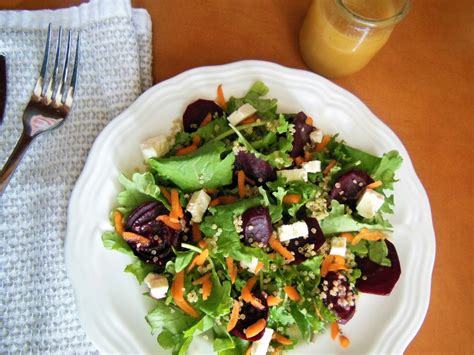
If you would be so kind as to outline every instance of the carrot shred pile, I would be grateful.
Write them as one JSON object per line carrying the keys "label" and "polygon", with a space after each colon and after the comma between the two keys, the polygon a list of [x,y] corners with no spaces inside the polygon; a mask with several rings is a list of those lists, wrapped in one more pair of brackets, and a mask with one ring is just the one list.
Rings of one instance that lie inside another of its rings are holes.
{"label": "carrot shred pile", "polygon": [[294,259],[294,255],[292,255],[290,251],[282,245],[278,239],[272,237],[271,239],[270,237],[269,243],[272,248],[279,253],[286,259],[289,261],[293,261]]}
{"label": "carrot shred pile", "polygon": [[331,160],[328,164],[323,171],[323,175],[326,176],[327,176],[337,163],[336,160]]}
{"label": "carrot shred pile", "polygon": [[249,338],[251,338],[255,336],[265,329],[267,323],[265,319],[260,319],[245,329],[244,330],[245,335]]}
{"label": "carrot shred pile", "polygon": [[321,265],[321,268],[320,273],[322,277],[325,277],[329,272],[334,271],[343,270],[347,270],[348,268],[344,263],[344,261],[342,257],[337,257],[333,255],[327,255],[323,261]]}
{"label": "carrot shred pile", "polygon": [[216,101],[217,103],[222,109],[227,110],[227,104],[224,95],[222,85],[221,83],[217,88],[217,96]]}
{"label": "carrot shred pile", "polygon": [[382,186],[382,181],[378,180],[376,181],[375,181],[371,183],[366,186],[366,189],[375,189]]}
{"label": "carrot shred pile", "polygon": [[212,120],[212,114],[210,113],[208,113],[201,123],[199,127],[203,127],[210,123]]}
{"label": "carrot shred pile", "polygon": [[247,189],[245,185],[245,174],[243,170],[238,170],[237,174],[238,186],[239,197],[242,198],[244,198],[248,193]]}
{"label": "carrot shred pile", "polygon": [[267,303],[269,307],[274,306],[279,304],[284,300],[280,298],[281,297],[270,295],[267,298]]}
{"label": "carrot shred pile", "polygon": [[180,271],[180,272],[176,273],[174,281],[171,288],[171,294],[175,303],[181,310],[195,318],[199,317],[198,311],[191,306],[184,298],[184,270]]}
{"label": "carrot shred pile", "polygon": [[316,152],[321,152],[327,145],[331,140],[331,136],[329,135],[324,135],[321,142],[317,144],[316,148],[315,149]]}
{"label": "carrot shred pile", "polygon": [[288,285],[284,287],[284,291],[292,301],[297,301],[301,300],[301,297],[297,290],[292,286],[290,285]]}
{"label": "carrot shred pile", "polygon": [[373,231],[366,229],[368,228],[363,228],[353,239],[351,242],[352,245],[355,245],[360,242],[361,239],[372,241],[383,240],[387,237],[386,236],[385,234],[379,231]]}
{"label": "carrot shred pile", "polygon": [[115,210],[114,213],[113,218],[114,216],[114,222],[115,230],[117,233],[117,234],[121,236],[123,234],[124,230],[123,220],[123,216],[121,212],[117,210]]}
{"label": "carrot shred pile", "polygon": [[156,220],[161,221],[170,228],[178,231],[182,229],[182,225],[178,222],[174,222],[170,216],[168,215],[161,215],[157,217]]}
{"label": "carrot shred pile", "polygon": [[225,260],[226,260],[226,264],[229,272],[229,276],[231,280],[231,283],[234,284],[236,280],[237,276],[237,269],[234,264],[233,262],[233,258],[231,256],[227,256]]}
{"label": "carrot shred pile", "polygon": [[272,339],[276,340],[279,343],[283,345],[289,345],[293,344],[293,341],[286,337],[276,332],[274,332],[272,336]]}
{"label": "carrot shred pile", "polygon": [[190,271],[195,267],[193,266],[202,266],[208,257],[209,251],[208,249],[204,249],[201,253],[195,256],[193,260],[189,266],[187,271],[189,272]]}
{"label": "carrot shred pile", "polygon": [[235,327],[239,319],[240,311],[241,308],[240,301],[236,300],[234,300],[234,302],[230,318],[229,322],[226,329],[229,332]]}
{"label": "carrot shred pile", "polygon": [[144,246],[149,246],[150,244],[150,240],[142,236],[132,232],[123,232],[122,235],[123,239],[127,241],[128,242],[133,242],[138,244],[142,244]]}
{"label": "carrot shred pile", "polygon": [[301,195],[299,194],[288,194],[284,196],[282,201],[286,204],[296,204],[300,202],[301,200]]}

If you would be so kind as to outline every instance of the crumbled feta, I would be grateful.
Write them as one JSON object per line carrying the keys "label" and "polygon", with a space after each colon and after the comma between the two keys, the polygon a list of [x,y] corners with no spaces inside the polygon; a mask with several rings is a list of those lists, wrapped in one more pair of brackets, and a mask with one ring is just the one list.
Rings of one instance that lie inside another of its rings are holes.
{"label": "crumbled feta", "polygon": [[274,330],[270,328],[265,328],[264,333],[261,339],[255,342],[253,342],[251,350],[251,355],[266,355],[274,332]]}
{"label": "crumbled feta", "polygon": [[283,225],[278,228],[278,236],[281,242],[282,241],[289,241],[289,240],[301,237],[308,236],[309,232],[308,227],[305,221],[300,221],[292,224]]}
{"label": "crumbled feta", "polygon": [[157,158],[162,156],[166,154],[169,150],[170,145],[167,137],[162,135],[150,138],[142,142],[140,146],[144,160],[147,161],[151,158]]}
{"label": "crumbled feta", "polygon": [[313,161],[309,161],[302,164],[302,168],[308,173],[314,173],[321,172],[321,161],[317,160],[311,160]]}
{"label": "crumbled feta", "polygon": [[331,244],[331,248],[329,254],[332,255],[336,255],[340,256],[345,257],[346,253],[346,245],[347,241],[346,238],[342,237],[336,237],[332,239]]}
{"label": "crumbled feta", "polygon": [[277,171],[277,175],[282,176],[286,178],[288,182],[300,180],[307,181],[307,172],[306,170],[301,168],[302,169],[288,169]]}
{"label": "crumbled feta", "polygon": [[230,123],[235,126],[245,119],[249,117],[254,114],[257,110],[251,105],[247,103],[240,107],[230,115],[227,118]]}
{"label": "crumbled feta", "polygon": [[202,220],[202,218],[206,211],[212,198],[202,189],[197,191],[192,194],[191,198],[188,203],[186,209],[190,212],[192,216],[191,220],[196,223],[200,223]]}
{"label": "crumbled feta", "polygon": [[144,281],[150,289],[150,294],[153,298],[158,299],[160,299],[165,298],[169,287],[167,279],[162,275],[154,273],[148,273],[144,280]]}
{"label": "crumbled feta", "polygon": [[249,269],[247,270],[255,274],[259,261],[260,260],[256,257],[252,257],[251,261],[249,262],[243,261],[245,260],[240,261],[240,266],[244,269]]}
{"label": "crumbled feta", "polygon": [[314,144],[321,143],[323,138],[323,133],[320,129],[316,128],[310,134],[310,139]]}
{"label": "crumbled feta", "polygon": [[356,207],[358,214],[366,218],[373,218],[378,210],[380,209],[384,202],[384,195],[381,194],[371,189],[366,189],[358,201]]}

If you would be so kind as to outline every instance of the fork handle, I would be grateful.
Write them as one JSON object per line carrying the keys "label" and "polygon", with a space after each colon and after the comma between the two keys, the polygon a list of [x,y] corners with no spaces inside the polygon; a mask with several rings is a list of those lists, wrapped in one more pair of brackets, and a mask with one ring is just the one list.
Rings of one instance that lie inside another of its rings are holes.
{"label": "fork handle", "polygon": [[23,131],[12,153],[3,167],[0,174],[0,195],[3,193],[10,179],[17,167],[30,144],[34,139],[24,132]]}

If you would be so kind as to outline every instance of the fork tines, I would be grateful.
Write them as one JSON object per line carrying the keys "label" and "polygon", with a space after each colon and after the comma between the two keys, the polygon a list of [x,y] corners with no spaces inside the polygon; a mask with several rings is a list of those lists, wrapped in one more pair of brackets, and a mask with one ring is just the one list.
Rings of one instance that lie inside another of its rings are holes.
{"label": "fork tines", "polygon": [[62,60],[62,71],[61,78],[59,79],[61,56],[63,42],[62,39],[62,27],[59,27],[57,39],[53,70],[49,77],[48,85],[44,86],[47,73],[51,43],[52,27],[50,23],[48,29],[48,33],[46,42],[41,70],[33,92],[33,98],[47,105],[51,105],[56,108],[62,107],[68,111],[71,107],[77,82],[80,52],[80,32],[77,36],[75,50],[75,56],[71,79],[69,85],[67,84],[68,76],[69,59],[71,52],[71,30],[68,31],[65,51]]}

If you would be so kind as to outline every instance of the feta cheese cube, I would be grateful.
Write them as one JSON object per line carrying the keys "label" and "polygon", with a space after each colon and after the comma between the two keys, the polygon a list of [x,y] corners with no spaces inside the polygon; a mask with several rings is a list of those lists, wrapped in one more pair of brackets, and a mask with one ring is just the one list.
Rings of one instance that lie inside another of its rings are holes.
{"label": "feta cheese cube", "polygon": [[280,241],[289,241],[289,240],[301,237],[308,236],[309,232],[308,227],[305,221],[300,221],[292,224],[284,225],[280,226],[278,229],[278,236]]}
{"label": "feta cheese cube", "polygon": [[317,160],[311,160],[313,161],[309,161],[302,164],[303,169],[308,173],[314,173],[321,172],[321,161]]}
{"label": "feta cheese cube", "polygon": [[154,137],[150,138],[141,143],[141,146],[140,146],[144,160],[147,161],[151,158],[157,158],[162,156],[166,154],[169,150],[170,145],[166,136],[161,135]]}
{"label": "feta cheese cube", "polygon": [[247,103],[241,106],[229,116],[227,118],[230,123],[235,126],[245,119],[249,117],[258,111],[251,105]]}
{"label": "feta cheese cube", "polygon": [[196,223],[200,223],[202,220],[202,218],[206,211],[212,198],[202,189],[201,190],[194,192],[191,197],[187,205],[186,209],[190,212],[192,216],[191,220]]}
{"label": "feta cheese cube", "polygon": [[249,262],[244,261],[240,261],[240,266],[245,269],[249,269],[247,270],[255,274],[259,261],[260,260],[256,257],[252,257],[251,261]]}
{"label": "feta cheese cube", "polygon": [[332,239],[331,244],[330,255],[335,255],[345,257],[346,253],[346,246],[347,242],[346,238],[342,237],[336,237]]}
{"label": "feta cheese cube", "polygon": [[378,210],[380,209],[384,202],[384,195],[381,194],[371,189],[366,189],[362,195],[357,202],[356,209],[359,215],[366,218],[373,218]]}
{"label": "feta cheese cube", "polygon": [[288,182],[300,180],[307,181],[307,172],[306,170],[301,168],[300,169],[296,168],[298,169],[288,169],[277,171],[277,175],[282,176],[286,178]]}
{"label": "feta cheese cube", "polygon": [[150,293],[152,297],[156,299],[160,299],[165,298],[169,287],[167,279],[162,275],[154,273],[148,273],[144,280],[144,281],[150,289]]}
{"label": "feta cheese cube", "polygon": [[266,355],[274,332],[274,330],[270,328],[266,328],[263,335],[261,339],[255,342],[253,342],[251,350],[251,355]]}
{"label": "feta cheese cube", "polygon": [[323,133],[320,129],[316,128],[310,134],[310,139],[314,144],[321,143],[323,138]]}

